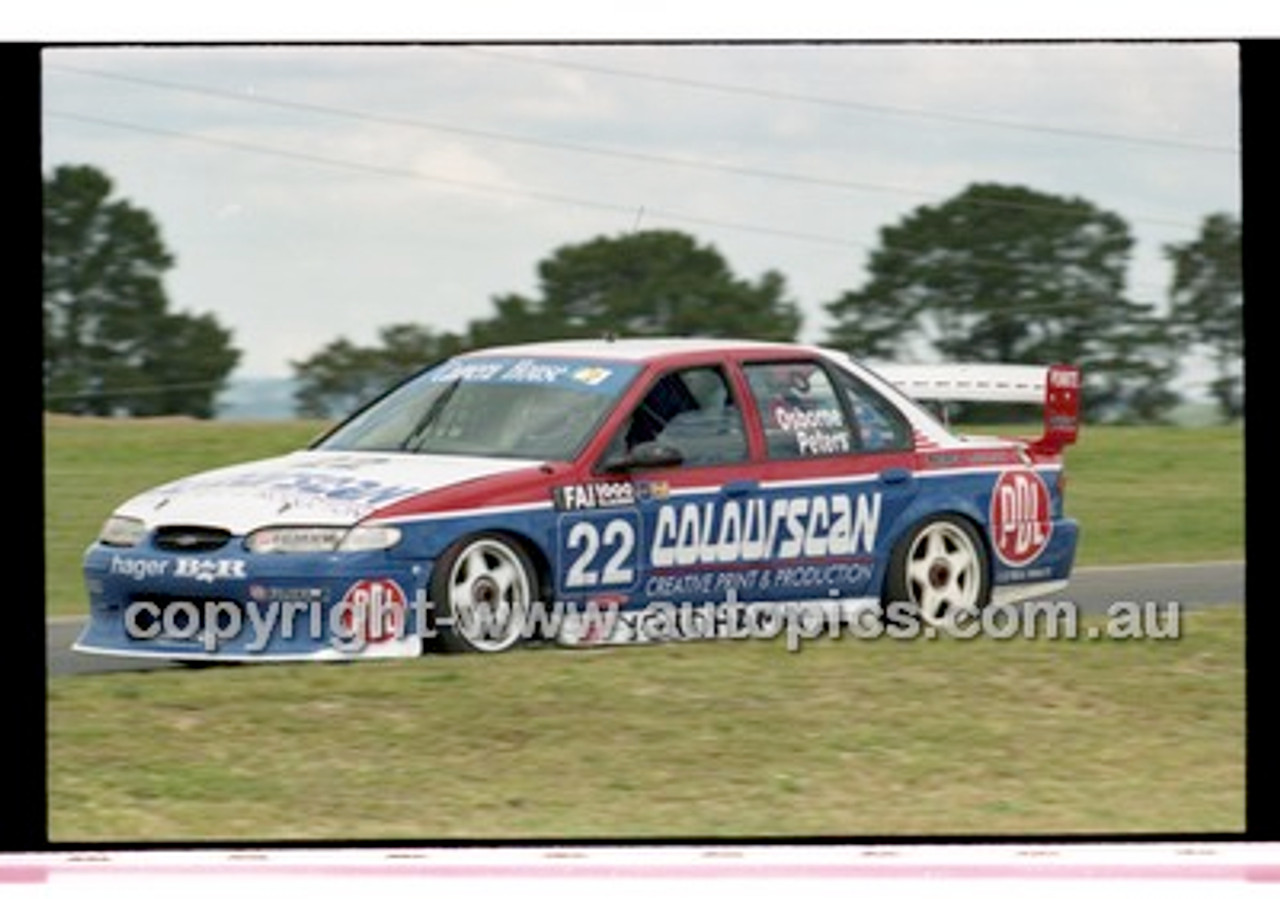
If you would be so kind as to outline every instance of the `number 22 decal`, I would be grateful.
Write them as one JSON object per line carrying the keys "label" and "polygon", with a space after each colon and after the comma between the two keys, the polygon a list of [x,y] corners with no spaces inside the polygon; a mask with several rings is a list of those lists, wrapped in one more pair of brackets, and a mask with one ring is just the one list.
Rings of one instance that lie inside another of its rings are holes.
{"label": "number 22 decal", "polygon": [[631,584],[636,579],[633,565],[636,542],[635,524],[627,518],[611,518],[601,526],[596,522],[585,519],[576,521],[568,530],[564,544],[571,555],[577,553],[566,573],[564,586],[568,589],[580,589],[601,586],[619,586]]}

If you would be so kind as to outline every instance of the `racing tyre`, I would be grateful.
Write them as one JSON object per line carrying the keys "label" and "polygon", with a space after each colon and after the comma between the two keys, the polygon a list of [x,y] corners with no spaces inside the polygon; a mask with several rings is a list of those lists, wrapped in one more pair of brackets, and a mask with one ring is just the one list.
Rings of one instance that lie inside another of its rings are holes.
{"label": "racing tyre", "polygon": [[442,650],[458,652],[501,652],[516,646],[524,638],[532,604],[538,601],[537,576],[526,552],[510,538],[494,534],[481,534],[458,541],[443,554],[435,566],[429,589],[436,618],[437,639]]}
{"label": "racing tyre", "polygon": [[886,609],[904,607],[926,625],[945,628],[956,622],[958,615],[971,617],[980,613],[990,600],[988,555],[982,538],[970,520],[957,515],[943,514],[928,518],[914,526],[895,547],[891,556],[884,598]]}

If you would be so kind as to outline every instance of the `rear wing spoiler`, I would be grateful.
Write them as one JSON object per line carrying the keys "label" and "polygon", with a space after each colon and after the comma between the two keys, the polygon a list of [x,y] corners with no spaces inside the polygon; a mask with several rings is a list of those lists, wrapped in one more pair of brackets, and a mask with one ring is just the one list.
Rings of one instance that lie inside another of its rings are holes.
{"label": "rear wing spoiler", "polygon": [[955,401],[1042,404],[1044,411],[1044,433],[1029,446],[1035,452],[1056,454],[1077,440],[1079,424],[1081,377],[1078,367],[1062,364],[1048,366],[1000,364],[888,364],[871,366],[872,370],[913,399],[928,401]]}

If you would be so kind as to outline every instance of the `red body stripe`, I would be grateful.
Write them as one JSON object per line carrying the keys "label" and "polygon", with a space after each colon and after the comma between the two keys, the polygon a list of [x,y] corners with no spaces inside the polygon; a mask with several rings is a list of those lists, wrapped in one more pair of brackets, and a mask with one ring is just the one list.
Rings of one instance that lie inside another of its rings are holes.
{"label": "red body stripe", "polygon": [[551,502],[556,487],[603,481],[665,482],[673,490],[718,487],[734,481],[756,482],[766,486],[771,482],[816,481],[874,475],[888,468],[903,468],[909,471],[981,465],[1001,466],[1020,462],[1016,449],[1001,447],[943,448],[917,430],[914,449],[899,452],[832,455],[776,460],[766,458],[760,423],[739,368],[730,367],[730,378],[746,421],[750,460],[739,464],[637,471],[633,475],[600,473],[593,470],[618,428],[657,379],[672,370],[690,366],[773,360],[820,360],[819,356],[800,347],[793,350],[763,347],[747,347],[730,351],[700,351],[668,355],[650,362],[619,399],[612,413],[575,462],[551,463],[521,471],[482,478],[410,497],[377,511],[372,519],[425,516]]}

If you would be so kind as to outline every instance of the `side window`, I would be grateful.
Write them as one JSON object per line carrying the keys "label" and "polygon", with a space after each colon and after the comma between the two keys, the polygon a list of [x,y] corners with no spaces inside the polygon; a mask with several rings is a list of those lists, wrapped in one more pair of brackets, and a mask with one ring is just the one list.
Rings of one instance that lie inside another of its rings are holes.
{"label": "side window", "polygon": [[814,362],[800,361],[779,363],[753,363],[745,365],[744,369],[763,425],[768,453],[771,458],[798,458],[846,453],[858,450],[856,436],[849,426],[842,403],[826,370]]}
{"label": "side window", "polygon": [[653,442],[673,447],[680,451],[686,465],[705,465],[730,463],[746,460],[748,452],[743,419],[723,372],[717,367],[699,367],[681,370],[664,375],[651,388],[611,442],[605,458],[611,458],[632,450],[640,444]]}
{"label": "side window", "polygon": [[880,393],[843,371],[837,371],[836,379],[854,418],[854,425],[858,444],[864,452],[877,452],[912,449],[913,445],[912,429],[907,421]]}

